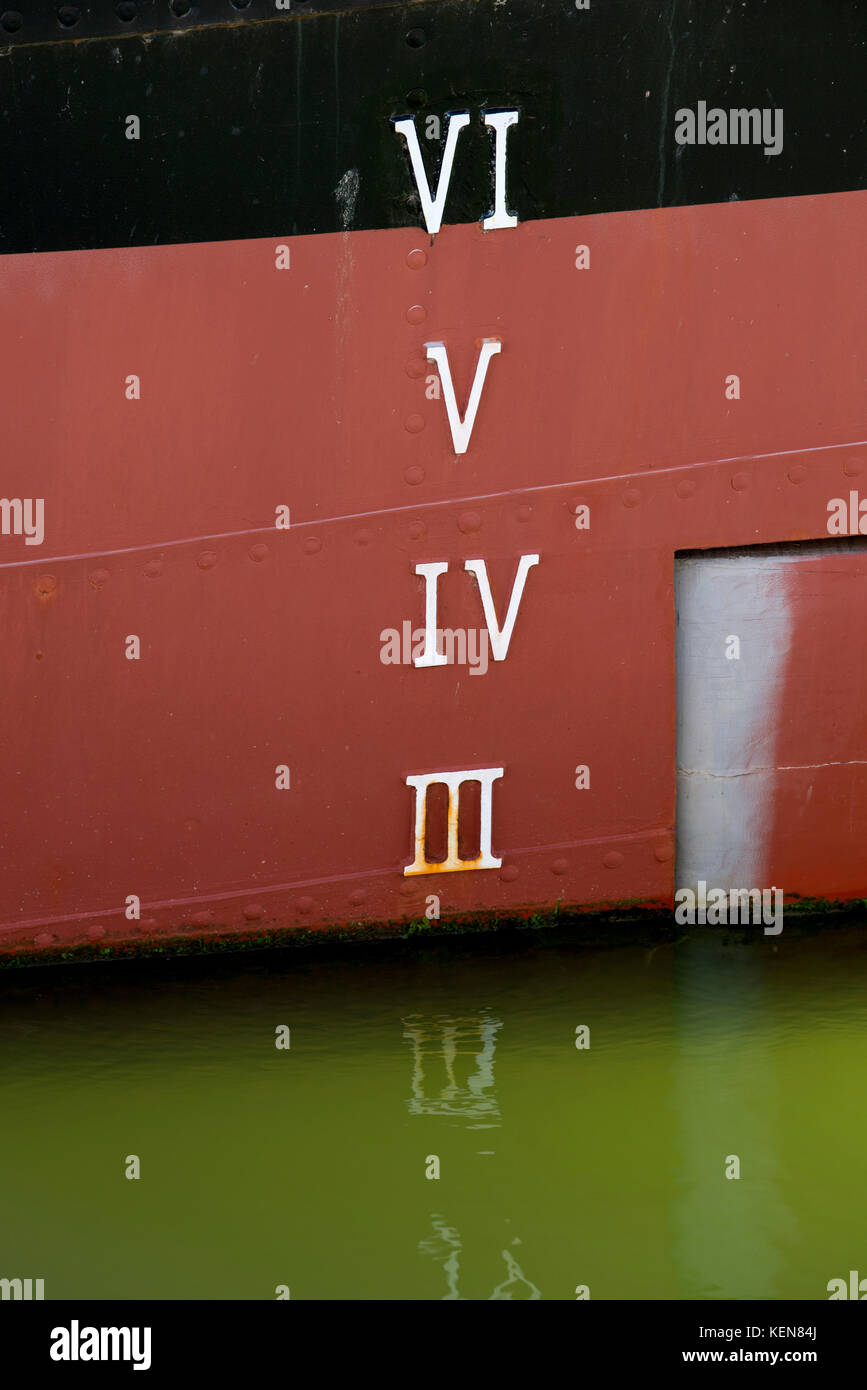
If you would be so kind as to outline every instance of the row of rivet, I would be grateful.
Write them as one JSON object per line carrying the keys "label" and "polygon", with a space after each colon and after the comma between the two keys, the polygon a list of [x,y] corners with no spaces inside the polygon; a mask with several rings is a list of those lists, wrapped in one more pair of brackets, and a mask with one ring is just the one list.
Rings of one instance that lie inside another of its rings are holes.
{"label": "row of rivet", "polygon": [[[208,909],[192,913],[185,923],[199,930],[222,924],[215,910]],[[260,922],[269,915],[267,907],[254,902],[244,906],[240,911],[245,922]],[[606,868],[612,870],[621,868],[626,861],[623,852],[611,849],[602,854],[601,864]],[[669,839],[654,847],[654,856],[659,863],[668,862],[674,855],[674,844]],[[403,883],[398,890],[403,899],[413,898],[426,891],[427,886],[416,883]],[[304,895],[295,900],[294,907],[298,913],[307,916],[314,911],[316,904],[314,898]],[[521,876],[518,867],[508,863],[500,870],[499,879],[505,883],[513,883]],[[361,907],[367,900],[369,890],[358,888],[348,893],[348,902],[355,907]],[[33,944],[43,949],[55,945],[58,939],[53,933],[43,932],[33,938]],[[157,919],[148,917],[136,922],[134,929],[139,935],[156,930],[158,926]],[[103,939],[109,930],[105,924],[97,923],[86,930],[86,937],[93,941]],[[552,874],[563,876],[569,872],[570,860],[560,857],[550,864]],[[119,934],[126,935],[129,929],[125,929]]]}
{"label": "row of rivet", "polygon": [[[70,29],[76,27],[82,16],[82,10],[76,5],[60,5],[56,12],[58,25],[63,29]],[[130,24],[139,17],[136,0],[117,0],[113,7],[115,16],[124,24]],[[0,26],[6,32],[12,34],[20,32],[25,24],[25,17],[19,10],[9,10],[0,14]],[[193,0],[169,0],[168,8],[174,17],[180,19],[189,17],[193,10]],[[242,11],[248,8],[251,0],[227,0],[232,10]],[[296,5],[303,6],[308,4],[310,0],[295,0]],[[408,34],[406,42],[410,42]],[[91,13],[90,18],[96,18]]]}
{"label": "row of rivet", "polygon": [[[482,529],[482,517],[478,511],[471,510],[461,513],[456,520],[457,528],[465,535],[473,534]],[[58,587],[58,581],[54,575],[43,575],[36,581],[35,590],[40,598],[52,597]],[[675,495],[682,500],[694,497],[698,485],[691,479],[682,479],[675,486]],[[253,545],[248,551],[249,559],[260,564],[270,556],[270,548],[263,541]],[[89,572],[88,580],[93,588],[100,589],[110,580],[110,572],[102,567]],[[148,578],[158,578],[164,574],[164,560],[152,558],[144,567],[141,574]],[[197,566],[204,570],[214,568],[219,561],[216,552],[209,550],[200,553],[196,559]],[[427,534],[427,525],[417,519],[408,526],[408,537],[415,542],[422,540]],[[801,484],[807,475],[807,468],[800,463],[788,469],[787,478],[791,484]],[[842,472],[849,477],[860,476],[863,465],[859,458],[849,458],[842,466]],[[732,476],[730,483],[734,491],[746,491],[751,481],[748,474],[741,472]],[[303,543],[304,553],[314,555],[322,550],[322,540],[316,536],[307,536]],[[633,488],[623,493],[622,505],[629,509],[637,507],[641,500],[640,492]],[[366,527],[355,534],[354,540],[359,547],[366,547],[374,541],[374,532]],[[515,520],[524,525],[532,518],[532,508],[526,504],[515,511]],[[567,508],[574,513],[576,503],[570,502]]]}
{"label": "row of rivet", "polygon": [[[56,12],[57,22],[61,29],[73,29],[83,17],[80,6],[65,4],[59,6]],[[140,16],[136,0],[115,0],[113,10],[116,17],[124,24],[130,24]],[[20,32],[25,24],[24,15],[15,9],[0,13],[0,28],[11,35]],[[175,19],[184,19],[193,16],[193,0],[169,0],[168,9]],[[408,47],[416,49],[422,48],[428,39],[422,28],[413,28],[406,33],[405,40]],[[277,10],[289,10],[291,6],[306,8],[312,0],[287,0],[282,4],[277,4]],[[237,12],[242,12],[250,6],[251,0],[228,0],[228,7]],[[91,13],[87,16],[92,19],[98,18]]]}

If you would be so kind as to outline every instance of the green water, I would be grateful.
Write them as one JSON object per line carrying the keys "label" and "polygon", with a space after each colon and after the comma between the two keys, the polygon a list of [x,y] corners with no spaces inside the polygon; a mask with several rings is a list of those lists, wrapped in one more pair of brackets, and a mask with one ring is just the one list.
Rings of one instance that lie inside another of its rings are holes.
{"label": "green water", "polygon": [[[46,1298],[274,1298],[277,1285],[289,1286],[292,1299],[574,1298],[577,1285],[587,1285],[592,1299],[826,1298],[829,1279],[867,1270],[865,926],[743,941],[699,928],[678,944],[590,949],[529,934],[492,944],[453,940],[405,951],[357,947],[341,960],[277,951],[256,957],[71,967],[60,975],[28,970],[0,975],[2,1082],[0,1277],[43,1277]],[[140,1158],[140,1179],[125,1178],[127,1155]],[[279,1025],[290,1027],[289,1050],[274,1047]],[[574,1046],[578,1025],[590,1028],[589,1049]],[[724,1176],[731,1155],[740,1159],[740,1179]],[[431,1155],[439,1157],[440,1178],[425,1177]]]}

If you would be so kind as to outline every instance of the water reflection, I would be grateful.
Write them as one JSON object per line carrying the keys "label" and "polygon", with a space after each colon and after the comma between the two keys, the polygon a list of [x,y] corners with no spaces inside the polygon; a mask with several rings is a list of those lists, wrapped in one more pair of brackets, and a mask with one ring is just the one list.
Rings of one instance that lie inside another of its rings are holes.
{"label": "water reflection", "polygon": [[434,1235],[420,1241],[418,1247],[420,1254],[429,1256],[442,1264],[447,1281],[448,1292],[443,1296],[443,1301],[460,1299],[458,1280],[460,1266],[459,1257],[462,1245],[458,1232],[447,1225],[445,1219],[439,1213],[433,1213],[431,1219]]}
{"label": "water reflection", "polygon": [[[867,1076],[867,924],[800,934],[788,926],[777,944],[707,929],[665,946],[464,948],[445,942],[441,954],[329,963],[272,955],[260,962],[199,960],[0,976],[4,1169],[16,1191],[3,1213],[0,1276],[33,1269],[46,1278],[45,1298],[269,1298],[285,1282],[296,1299],[568,1299],[584,1284],[594,1299],[826,1298],[828,1280],[863,1266],[859,1239],[867,1218],[863,1179],[867,1135],[862,1078]],[[130,1151],[142,1155],[142,1183],[106,1179]],[[292,1051],[274,1049],[275,1023],[292,1026]],[[592,1048],[574,1048],[578,1021],[591,1026]],[[441,1159],[442,1181],[424,1176],[429,1153]],[[725,1178],[727,1155],[740,1156],[741,1178]]]}
{"label": "water reflection", "polygon": [[[417,1014],[404,1019],[404,1037],[411,1045],[413,1058],[412,1097],[407,1102],[410,1114],[432,1116],[455,1116],[486,1121],[470,1128],[494,1128],[501,1115],[493,1092],[495,1040],[503,1022],[482,1014],[476,1016],[427,1018]],[[462,1068],[457,1059],[466,1056],[473,1058],[476,1069],[461,1082],[456,1074]],[[427,1094],[426,1085],[430,1090],[443,1081],[437,1094]],[[425,1058],[437,1058],[439,1062],[427,1061],[428,1074],[425,1070]]]}
{"label": "water reflection", "polygon": [[494,1292],[490,1296],[490,1300],[511,1300],[514,1295],[506,1290],[517,1289],[522,1284],[530,1291],[527,1301],[539,1300],[542,1296],[540,1290],[526,1278],[511,1253],[507,1250],[503,1250],[501,1254],[507,1265],[508,1278],[495,1288]]}
{"label": "water reflection", "polygon": [[[681,1172],[673,1205],[675,1254],[682,1297],[707,1299],[778,1298],[786,1244],[797,1236],[797,1223],[781,1192],[781,1168],[775,1120],[779,1103],[777,1068],[779,1040],[774,1028],[773,1006],[767,995],[767,956],[756,950],[733,953],[729,962],[714,939],[698,937],[677,957],[675,1011],[676,1026],[675,1101],[681,1152]],[[724,1169],[731,1158],[740,1160],[740,1178],[726,1178]]]}
{"label": "water reflection", "polygon": [[[434,1235],[420,1241],[418,1247],[420,1254],[427,1256],[442,1264],[448,1290],[441,1301],[457,1300],[461,1298],[458,1282],[462,1244],[458,1231],[448,1225],[444,1217],[437,1213],[432,1213],[431,1219]],[[513,1254],[508,1250],[501,1250],[501,1256],[506,1265],[506,1278],[494,1288],[487,1301],[511,1300],[522,1287],[527,1291],[524,1295],[525,1302],[542,1299],[542,1293],[524,1274]],[[512,1245],[520,1245],[520,1239],[516,1237],[512,1240]]]}

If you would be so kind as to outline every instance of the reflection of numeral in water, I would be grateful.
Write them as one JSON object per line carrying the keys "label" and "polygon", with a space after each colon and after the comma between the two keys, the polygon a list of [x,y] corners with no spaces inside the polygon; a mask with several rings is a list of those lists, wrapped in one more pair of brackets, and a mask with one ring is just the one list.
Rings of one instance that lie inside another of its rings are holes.
{"label": "reflection of numeral in water", "polygon": [[[449,1227],[441,1215],[434,1213],[431,1218],[434,1235],[420,1241],[418,1246],[419,1252],[441,1262],[446,1275],[448,1292],[443,1297],[443,1301],[461,1299],[458,1285],[459,1261],[462,1245],[459,1234],[454,1228]],[[526,1301],[538,1300],[542,1298],[541,1292],[524,1274],[511,1253],[504,1249],[501,1253],[506,1265],[507,1278],[494,1289],[488,1300],[512,1300],[513,1290],[523,1285],[530,1291]]]}
{"label": "reflection of numeral in water", "polygon": [[459,1254],[462,1248],[458,1233],[447,1225],[443,1217],[435,1213],[431,1218],[435,1235],[419,1242],[419,1252],[442,1262],[447,1278],[448,1291],[442,1301],[460,1299],[457,1283],[459,1268]]}
{"label": "reflection of numeral in water", "polygon": [[514,1285],[524,1284],[531,1291],[526,1302],[541,1299],[541,1292],[526,1278],[515,1260],[508,1250],[504,1250],[500,1253],[506,1262],[508,1278],[495,1288],[489,1300],[511,1300],[512,1293],[506,1291]]}
{"label": "reflection of numeral in water", "polygon": [[[426,1020],[418,1015],[404,1020],[404,1038],[411,1043],[413,1055],[412,1098],[407,1102],[410,1113],[429,1115],[458,1115],[490,1121],[499,1119],[499,1109],[492,1091],[494,1083],[493,1065],[496,1035],[503,1023],[483,1016]],[[445,1082],[438,1095],[426,1096],[425,1083],[435,1086],[436,1082],[425,1074],[424,1057],[438,1057],[443,1070]],[[475,1069],[462,1086],[456,1075],[456,1058],[463,1055],[474,1057]]]}

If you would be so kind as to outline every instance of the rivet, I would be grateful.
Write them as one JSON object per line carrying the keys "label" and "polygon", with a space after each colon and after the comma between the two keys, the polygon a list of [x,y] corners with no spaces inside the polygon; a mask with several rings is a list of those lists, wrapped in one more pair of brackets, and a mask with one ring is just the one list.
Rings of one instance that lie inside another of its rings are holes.
{"label": "rivet", "polygon": [[422,522],[418,521],[412,523],[409,528],[408,533],[410,540],[416,542],[421,540],[427,535],[427,526]]}
{"label": "rivet", "polygon": [[154,578],[163,576],[163,563],[161,559],[153,559],[146,564],[142,572],[145,578]]}
{"label": "rivet", "polygon": [[743,491],[749,487],[750,481],[749,473],[741,472],[732,477],[731,482],[731,486],[734,490]]}
{"label": "rivet", "polygon": [[519,877],[519,871],[516,865],[507,865],[502,868],[500,875],[501,882],[513,882]]}
{"label": "rivet", "polygon": [[369,545],[373,538],[373,533],[369,530],[361,530],[356,534],[355,539],[356,544],[363,547]]}
{"label": "rivet", "polygon": [[54,944],[57,938],[54,934],[46,932],[39,934],[33,938],[33,944],[41,948],[47,948]]}
{"label": "rivet", "polygon": [[249,551],[249,558],[259,564],[269,557],[269,547],[263,541],[252,546]]}
{"label": "rivet", "polygon": [[672,841],[666,841],[656,846],[654,850],[655,858],[661,863],[667,862],[672,859],[674,852],[674,845]]}
{"label": "rivet", "polygon": [[62,6],[58,11],[58,21],[64,27],[72,27],[77,23],[80,17],[80,13],[78,9],[72,6]]}
{"label": "rivet", "polygon": [[365,901],[367,895],[365,889],[355,889],[349,896],[349,901],[355,905],[359,905]]}
{"label": "rivet", "polygon": [[413,379],[419,379],[425,375],[427,370],[427,364],[424,358],[419,355],[408,360],[405,368],[407,376]]}
{"label": "rivet", "polygon": [[44,658],[44,652],[40,651],[35,652],[35,659],[38,661],[42,661]]}
{"label": "rivet", "polygon": [[427,256],[424,250],[420,249],[413,249],[407,254],[406,263],[409,268],[415,270],[422,269],[427,263]]}
{"label": "rivet", "polygon": [[35,587],[35,592],[40,597],[51,597],[57,590],[58,586],[58,582],[55,576],[51,575],[43,575],[37,581]]}
{"label": "rivet", "polygon": [[562,875],[566,873],[568,868],[568,861],[562,858],[555,861],[552,865],[552,872],[557,875]]}
{"label": "rivet", "polygon": [[23,18],[19,12],[11,11],[6,11],[0,17],[0,23],[5,31],[12,33],[17,32],[22,26],[23,22]]}
{"label": "rivet", "polygon": [[410,30],[406,36],[406,42],[408,46],[414,49],[421,48],[428,41],[424,29],[417,27]]}
{"label": "rivet", "polygon": [[246,906],[243,910],[243,915],[246,921],[254,921],[262,919],[265,915],[265,909],[260,905],[255,903]]}
{"label": "rivet", "polygon": [[804,465],[798,464],[790,468],[787,475],[790,482],[797,485],[803,481],[807,474],[807,470]]}
{"label": "rivet", "polygon": [[849,457],[843,465],[843,472],[848,476],[859,476],[862,471],[862,461],[856,457]]}
{"label": "rivet", "polygon": [[532,508],[529,506],[521,506],[516,513],[516,520],[521,523],[526,523],[531,519],[532,513]]}
{"label": "rivet", "polygon": [[428,101],[428,95],[424,89],[414,89],[406,95],[406,101],[408,105],[415,107],[422,107],[426,105]]}
{"label": "rivet", "polygon": [[197,564],[200,569],[206,570],[214,567],[217,562],[217,556],[215,552],[211,551],[205,551],[200,554],[197,559]]}
{"label": "rivet", "polygon": [[685,500],[691,498],[696,493],[696,485],[694,481],[690,479],[684,479],[677,483],[675,490],[677,497]]}
{"label": "rivet", "polygon": [[425,423],[424,417],[418,414],[412,414],[405,421],[405,429],[412,434],[418,434],[424,429]]}
{"label": "rivet", "polygon": [[214,918],[214,913],[209,910],[195,912],[190,919],[192,925],[201,928],[206,927],[213,924]]}
{"label": "rivet", "polygon": [[189,13],[192,7],[189,0],[172,0],[171,7],[173,14],[177,17],[184,17]]}
{"label": "rivet", "polygon": [[103,587],[110,577],[109,571],[103,569],[95,569],[89,575],[89,583],[95,589],[99,589]]}
{"label": "rivet", "polygon": [[619,867],[623,864],[624,858],[623,854],[617,851],[608,851],[603,858],[603,863],[606,868],[614,869]]}
{"label": "rivet", "polygon": [[458,527],[461,532],[465,534],[470,534],[480,530],[482,523],[481,517],[479,513],[474,511],[469,511],[462,514],[458,520]]}
{"label": "rivet", "polygon": [[184,830],[188,832],[188,833],[193,832],[199,828],[199,823],[197,819],[193,818],[189,818],[184,821]]}
{"label": "rivet", "polygon": [[305,539],[303,547],[306,554],[313,555],[319,552],[322,547],[322,542],[317,536],[310,536]]}
{"label": "rivet", "polygon": [[136,16],[136,6],[133,0],[122,0],[116,5],[115,11],[119,19],[124,22],[131,22]]}
{"label": "rivet", "polygon": [[407,310],[406,315],[407,322],[413,325],[419,325],[423,323],[427,316],[425,308],[421,305],[413,305]]}
{"label": "rivet", "polygon": [[635,489],[628,489],[623,496],[622,502],[624,507],[632,509],[638,506],[640,502],[640,493]]}
{"label": "rivet", "polygon": [[425,471],[420,465],[413,465],[406,469],[404,476],[405,481],[411,486],[415,486],[421,484],[425,478]]}
{"label": "rivet", "polygon": [[306,896],[298,898],[297,905],[299,911],[306,914],[312,911],[314,907],[314,902],[313,898]]}
{"label": "rivet", "polygon": [[88,938],[92,940],[97,940],[106,936],[106,929],[104,925],[99,924],[95,924],[88,929],[87,934]]}
{"label": "rivet", "polygon": [[409,898],[415,896],[418,890],[417,890],[416,885],[410,882],[405,882],[401,884],[399,891],[401,896],[405,898]]}

